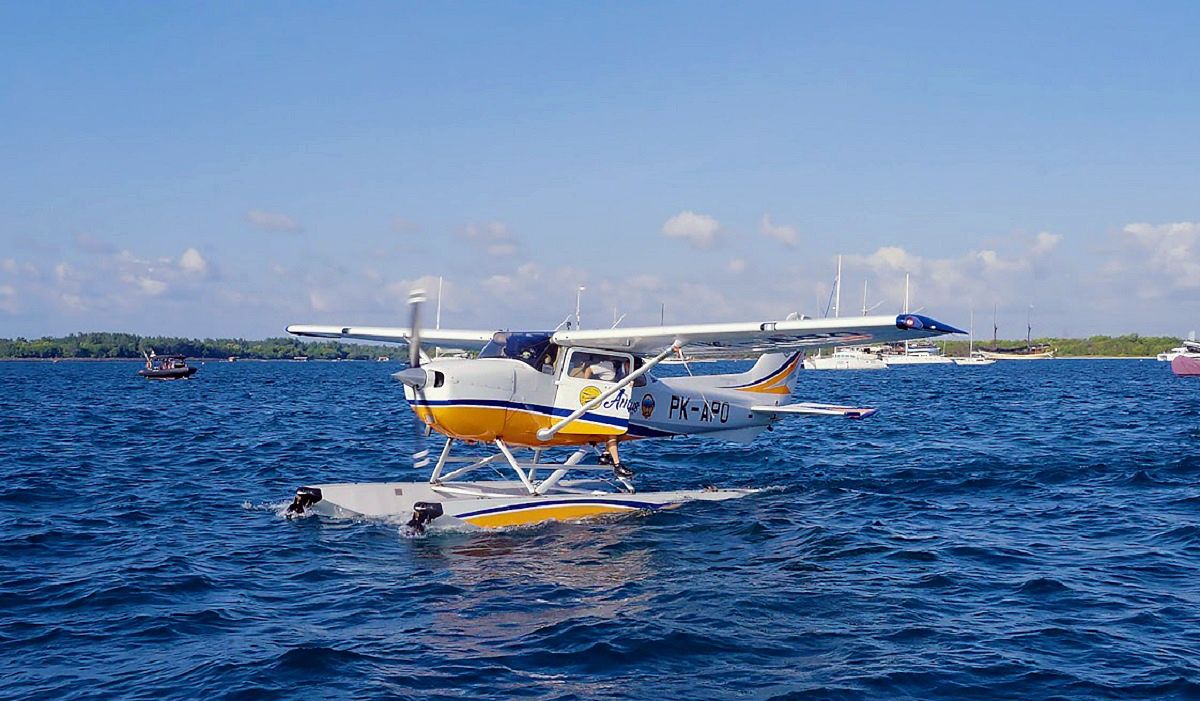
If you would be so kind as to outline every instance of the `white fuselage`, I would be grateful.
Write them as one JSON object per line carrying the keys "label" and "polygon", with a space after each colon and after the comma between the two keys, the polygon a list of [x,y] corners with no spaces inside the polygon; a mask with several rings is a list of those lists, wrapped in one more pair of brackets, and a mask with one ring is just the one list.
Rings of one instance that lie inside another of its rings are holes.
{"label": "white fuselage", "polygon": [[739,386],[744,374],[714,375],[660,379],[647,375],[617,392],[547,441],[538,439],[537,432],[555,424],[615,383],[569,377],[561,363],[542,372],[521,360],[506,358],[475,359],[438,359],[420,366],[434,379],[420,389],[405,386],[406,397],[421,421],[450,438],[490,442],[498,438],[515,445],[533,447],[595,443],[616,435],[624,440],[690,434],[718,434],[730,440],[750,440],[770,424],[774,415],[752,410],[751,406],[778,405],[791,397],[785,383],[777,387]]}

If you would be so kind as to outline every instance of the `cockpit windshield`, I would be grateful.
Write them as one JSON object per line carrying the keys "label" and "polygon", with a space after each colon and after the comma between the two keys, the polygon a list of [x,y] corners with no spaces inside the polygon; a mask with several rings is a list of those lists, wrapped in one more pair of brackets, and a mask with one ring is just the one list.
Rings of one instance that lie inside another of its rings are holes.
{"label": "cockpit windshield", "polygon": [[556,349],[551,347],[551,334],[542,332],[518,332],[500,331],[493,335],[492,340],[480,351],[479,358],[506,358],[517,359],[539,370],[548,363],[553,366],[553,354]]}

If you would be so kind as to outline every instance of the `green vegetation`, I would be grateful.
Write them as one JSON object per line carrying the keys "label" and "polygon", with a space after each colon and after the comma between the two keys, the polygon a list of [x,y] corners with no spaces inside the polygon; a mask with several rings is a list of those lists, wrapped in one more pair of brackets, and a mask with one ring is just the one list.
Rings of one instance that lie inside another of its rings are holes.
{"label": "green vegetation", "polygon": [[[1152,336],[1148,337],[1135,334],[1118,336],[1093,336],[1089,338],[1036,338],[1032,341],[1034,345],[1048,345],[1055,349],[1057,357],[1084,357],[1088,356],[1109,357],[1149,357],[1179,345],[1180,339],[1173,337]],[[946,341],[945,348],[946,355],[966,356],[968,352],[968,341]],[[1024,347],[1024,339],[999,342],[1002,348]],[[991,338],[984,342],[976,341],[976,347],[991,345]]]}
{"label": "green vegetation", "polygon": [[255,341],[240,339],[195,339],[168,337],[144,337],[133,334],[98,332],[72,334],[65,337],[28,340],[23,338],[11,339],[0,339],[0,358],[83,358],[92,359],[141,358],[143,350],[153,349],[158,354],[180,354],[195,358],[222,358],[233,356],[245,359],[290,359],[301,354],[315,359],[372,359],[381,355],[394,355],[399,349],[395,346],[352,344],[333,341],[307,342],[294,338],[272,338]]}

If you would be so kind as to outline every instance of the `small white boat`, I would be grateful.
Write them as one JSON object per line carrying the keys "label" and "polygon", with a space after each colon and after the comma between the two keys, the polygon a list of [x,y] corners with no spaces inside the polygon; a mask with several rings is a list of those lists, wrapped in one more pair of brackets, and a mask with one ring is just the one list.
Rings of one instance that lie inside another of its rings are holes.
{"label": "small white boat", "polygon": [[954,358],[953,361],[956,365],[965,366],[976,366],[991,365],[997,362],[993,359],[984,357],[980,352],[975,352],[971,355],[966,357]]}
{"label": "small white boat", "polygon": [[969,353],[967,357],[958,358],[954,358],[953,361],[956,365],[965,366],[981,366],[994,364],[996,360],[986,357],[980,352],[975,351],[973,345],[973,309],[970,316],[969,339]]}
{"label": "small white boat", "polygon": [[950,358],[941,354],[940,350],[936,345],[915,343],[906,346],[902,352],[881,355],[882,360],[887,366],[908,365],[920,365],[951,364],[955,361]]}
{"label": "small white boat", "polygon": [[803,362],[804,369],[809,370],[882,370],[887,369],[887,365],[875,354],[859,348],[846,348],[837,350],[829,355],[821,355],[806,357]]}

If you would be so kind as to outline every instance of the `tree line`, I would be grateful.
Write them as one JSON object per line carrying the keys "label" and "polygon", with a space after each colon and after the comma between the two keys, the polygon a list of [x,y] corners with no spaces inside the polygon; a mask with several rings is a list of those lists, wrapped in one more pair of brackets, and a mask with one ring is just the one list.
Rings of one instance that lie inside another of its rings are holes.
{"label": "tree line", "polygon": [[309,342],[290,337],[282,337],[259,340],[233,339],[195,339],[176,337],[153,336],[149,337],[126,333],[94,332],[72,334],[62,337],[0,339],[0,358],[77,358],[100,359],[141,358],[143,353],[152,350],[160,355],[179,354],[195,358],[223,358],[231,356],[248,359],[290,359],[297,356],[305,356],[315,359],[373,359],[378,356],[395,354],[399,349],[394,346],[372,345],[331,341]]}
{"label": "tree line", "polygon": [[[1144,357],[1155,356],[1159,353],[1180,345],[1181,341],[1177,337],[1161,336],[1142,336],[1137,333],[1117,336],[1093,336],[1086,338],[1032,338],[1032,345],[1047,345],[1055,349],[1057,357]],[[968,341],[946,341],[945,351],[947,355],[964,356],[968,355]],[[1006,341],[1002,339],[999,345],[1009,348],[1025,346],[1025,339]],[[990,345],[990,339],[983,343],[976,341],[976,348]]]}

